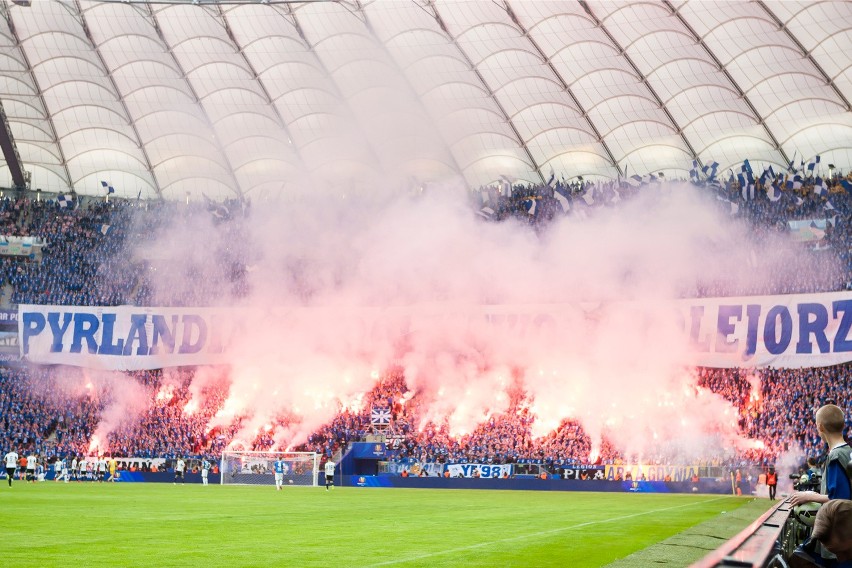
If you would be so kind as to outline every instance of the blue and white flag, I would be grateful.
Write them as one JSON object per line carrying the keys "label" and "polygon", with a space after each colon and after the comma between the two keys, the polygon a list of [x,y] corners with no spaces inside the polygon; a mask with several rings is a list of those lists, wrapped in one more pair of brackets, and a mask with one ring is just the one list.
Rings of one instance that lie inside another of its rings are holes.
{"label": "blue and white flag", "polygon": [[112,228],[112,226],[108,224],[101,224],[99,227],[99,231],[102,235],[106,236],[111,232]]}
{"label": "blue and white flag", "polygon": [[100,181],[101,185],[107,192],[107,194],[111,194],[115,193],[115,191],[114,187],[112,187],[110,183],[106,181]]}
{"label": "blue and white flag", "polygon": [[817,177],[814,183],[814,194],[821,196],[826,196],[828,193],[828,184],[821,177]]}
{"label": "blue and white flag", "polygon": [[800,189],[803,184],[802,176],[797,174],[792,177],[792,179],[787,179],[786,186],[787,189]]}
{"label": "blue and white flag", "polygon": [[67,209],[75,209],[75,200],[69,195],[59,194],[56,199],[57,204],[60,208]]}
{"label": "blue and white flag", "polygon": [[626,181],[630,186],[634,187],[638,187],[642,185],[643,184],[643,180],[642,176],[637,175],[633,175],[627,178],[626,177]]}
{"label": "blue and white flag", "polygon": [[809,161],[806,167],[809,176],[813,175],[817,165],[820,163],[820,155],[816,155]]}
{"label": "blue and white flag", "polygon": [[698,183],[700,180],[699,174],[698,163],[695,159],[692,162],[692,167],[690,170],[690,178],[693,183]]}
{"label": "blue and white flag", "polygon": [[570,202],[568,194],[564,187],[558,182],[553,189],[553,196],[559,203],[563,213],[567,213],[570,209]]}
{"label": "blue and white flag", "polygon": [[770,185],[768,185],[766,189],[769,200],[773,202],[776,202],[781,199],[782,194],[776,182],[773,181]]}
{"label": "blue and white flag", "polygon": [[794,154],[793,159],[789,162],[788,166],[788,170],[787,170],[789,174],[794,174],[798,173],[798,171],[795,167],[794,165],[795,161],[795,151]]}
{"label": "blue and white flag", "polygon": [[553,168],[551,165],[550,172],[550,176],[547,182],[546,183],[547,186],[551,186],[555,180],[555,173]]}
{"label": "blue and white flag", "polygon": [[377,408],[373,407],[371,410],[371,425],[389,425],[391,420],[391,410],[388,408]]}
{"label": "blue and white flag", "polygon": [[712,160],[706,164],[702,169],[702,171],[706,177],[706,180],[709,182],[715,178],[717,170],[719,165],[718,162]]}

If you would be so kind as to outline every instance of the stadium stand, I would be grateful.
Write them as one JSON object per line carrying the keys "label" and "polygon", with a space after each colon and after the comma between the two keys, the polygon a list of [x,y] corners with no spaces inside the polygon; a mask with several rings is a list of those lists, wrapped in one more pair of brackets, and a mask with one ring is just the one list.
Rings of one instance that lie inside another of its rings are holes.
{"label": "stadium stand", "polygon": [[[205,305],[223,284],[239,292],[246,269],[238,253],[221,251],[219,278],[205,279],[192,295],[156,296],[147,261],[125,253],[130,243],[151,242],[164,225],[196,216],[210,216],[225,230],[239,232],[246,208],[241,202],[191,204],[147,203],[130,200],[81,200],[73,207],[65,207],[53,199],[0,198],[0,219],[7,234],[43,238],[42,260],[2,257],[3,281],[12,288],[11,303],[86,305]],[[523,392],[515,392],[508,410],[460,438],[450,436],[447,424],[420,423],[418,394],[409,392],[401,372],[390,368],[365,400],[361,411],[343,410],[333,421],[313,433],[299,449],[330,455],[371,433],[370,409],[383,407],[391,409],[391,447],[396,459],[435,463],[462,461],[505,463],[535,461],[557,475],[561,465],[587,463],[592,442],[577,422],[567,421],[543,438],[532,437],[532,417]],[[739,427],[743,433],[764,443],[763,449],[751,449],[735,459],[706,456],[705,463],[728,467],[768,467],[795,440],[811,455],[819,454],[820,442],[808,428],[813,409],[850,391],[848,365],[825,369],[763,369],[749,372],[761,379],[760,406],[756,408],[746,370],[697,369],[698,384],[722,395],[740,409]],[[86,382],[76,370],[58,370],[38,367],[10,367],[0,370],[0,437],[25,450],[43,452],[48,456],[87,451],[97,423],[113,397],[109,387],[70,391],[68,385]],[[746,199],[733,180],[715,188],[741,204],[742,219],[758,230],[786,230],[788,221],[823,215],[830,201],[831,220],[817,244],[802,244],[797,281],[771,282],[766,288],[747,290],[731,288],[722,283],[699,283],[695,288],[683,290],[684,295],[772,294],[850,289],[850,200],[841,171],[836,172],[827,195],[817,195],[813,178],[775,203],[766,198]],[[209,433],[205,427],[227,398],[227,380],[205,392],[203,406],[191,414],[184,412],[193,371],[188,368],[163,379],[165,370],[127,374],[147,392],[148,404],[136,419],[110,433],[109,445],[118,455],[169,458],[178,455],[217,456],[240,428],[240,419]],[[629,199],[644,186],[559,182],[554,185],[515,186],[508,197],[505,186],[483,188],[471,193],[472,213],[480,214],[483,204],[500,202],[487,223],[512,218],[542,226],[555,217],[541,212],[563,213],[562,203],[552,196],[563,192],[589,215],[598,207],[618,207],[612,197],[621,188],[621,199]],[[600,463],[622,463],[630,460],[604,441]],[[266,450],[273,444],[273,431],[261,432],[248,449]],[[661,464],[667,459],[665,447],[655,455],[642,457]],[[529,215],[530,200],[544,203],[538,215]],[[819,270],[842,265],[843,271]],[[76,372],[80,381],[67,381]],[[591,192],[596,200],[582,199]]]}

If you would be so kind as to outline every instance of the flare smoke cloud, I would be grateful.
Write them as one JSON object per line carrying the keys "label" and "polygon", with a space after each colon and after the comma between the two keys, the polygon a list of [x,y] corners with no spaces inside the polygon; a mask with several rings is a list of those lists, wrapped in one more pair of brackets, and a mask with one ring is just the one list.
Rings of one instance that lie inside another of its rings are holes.
{"label": "flare smoke cloud", "polygon": [[[247,415],[240,436],[251,441],[255,430],[284,416],[299,417],[276,431],[276,442],[282,449],[304,441],[307,435],[336,414],[340,405],[357,406],[380,370],[400,365],[408,384],[427,404],[421,408],[423,420],[448,421],[453,432],[462,434],[508,405],[507,391],[518,372],[536,417],[535,434],[544,435],[566,418],[578,419],[597,445],[603,432],[624,451],[642,454],[658,443],[698,450],[736,439],[736,410],[722,399],[695,386],[690,352],[678,323],[663,306],[666,301],[696,292],[696,282],[759,286],[799,268],[794,249],[771,233],[755,238],[747,225],[719,212],[715,203],[688,185],[668,184],[611,208],[601,208],[589,219],[566,218],[537,233],[520,222],[486,223],[476,219],[459,190],[431,191],[419,196],[358,200],[319,196],[288,203],[255,202],[243,235],[224,231],[205,215],[166,229],[154,249],[167,251],[157,270],[155,298],[192,297],[193,290],[210,282],[226,282],[231,267],[220,256],[225,249],[248,260],[248,296],[233,297],[229,285],[216,290],[222,304],[238,306],[245,314],[230,354],[231,388],[226,410],[210,424],[225,423],[235,415]],[[532,305],[583,306],[584,318],[559,332],[528,335],[499,326],[474,325],[466,314]],[[608,309],[619,302],[629,302],[629,309]],[[375,314],[383,314],[381,326],[375,323]]]}

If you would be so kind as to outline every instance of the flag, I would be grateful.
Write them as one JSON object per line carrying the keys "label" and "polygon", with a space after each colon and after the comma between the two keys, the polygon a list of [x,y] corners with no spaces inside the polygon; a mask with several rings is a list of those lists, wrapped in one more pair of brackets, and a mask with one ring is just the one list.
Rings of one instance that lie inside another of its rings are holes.
{"label": "flag", "polygon": [[75,209],[75,202],[70,195],[61,194],[56,197],[56,202],[59,208],[68,209]]}
{"label": "flag", "polygon": [[788,166],[788,170],[787,170],[789,174],[796,174],[797,172],[796,168],[794,166],[795,158],[795,151],[794,154],[793,159],[789,162]]}
{"label": "flag", "polygon": [[697,160],[692,160],[692,169],[690,169],[690,178],[693,183],[698,183],[700,179],[699,177],[698,164]]}
{"label": "flag", "polygon": [[767,188],[767,195],[770,201],[777,202],[781,197],[781,192],[778,186],[777,182],[773,181]]}
{"label": "flag", "polygon": [[537,201],[534,197],[525,201],[524,204],[528,214],[531,216],[535,216],[536,211],[537,207]]}
{"label": "flag", "polygon": [[373,407],[371,410],[371,425],[389,425],[391,420],[391,410],[388,408],[377,408]]}
{"label": "flag", "polygon": [[702,171],[706,177],[707,181],[711,181],[715,178],[718,166],[719,166],[718,162],[712,160],[702,168]]}
{"label": "flag", "polygon": [[754,183],[753,171],[750,165],[749,160],[745,159],[743,163],[741,170],[742,173],[746,174],[746,177],[749,183]]}
{"label": "flag", "polygon": [[801,175],[795,174],[792,179],[788,179],[786,183],[786,189],[801,189],[803,181]]}
{"label": "flag", "polygon": [[845,180],[840,180],[840,184],[844,190],[848,192],[852,192],[852,182]]}
{"label": "flag", "polygon": [[110,232],[112,228],[112,226],[108,224],[102,224],[100,225],[99,226],[99,231],[102,235],[107,236]]}
{"label": "flag", "polygon": [[557,183],[555,187],[554,186],[553,196],[559,203],[562,209],[563,213],[567,213],[570,209],[570,203],[567,192],[561,184]]}
{"label": "flag", "polygon": [[115,193],[115,191],[114,187],[112,187],[110,183],[106,181],[101,181],[101,186],[106,189],[107,193],[107,194],[111,194]]}
{"label": "flag", "polygon": [[812,176],[816,167],[820,162],[820,155],[815,155],[808,163],[806,169],[809,176]]}
{"label": "flag", "polygon": [[832,211],[837,209],[832,205],[830,201],[826,200],[826,202],[824,205],[824,209],[828,211]]}
{"label": "flag", "polygon": [[821,177],[817,177],[814,183],[814,193],[820,196],[824,196],[828,194],[828,184]]}
{"label": "flag", "polygon": [[802,198],[798,196],[795,196],[796,202],[796,206],[801,206],[803,203],[804,202]]}
{"label": "flag", "polygon": [[746,183],[745,185],[742,185],[742,196],[745,201],[750,201],[755,199],[755,188],[754,184],[750,183]]}
{"label": "flag", "polygon": [[512,197],[512,179],[505,175],[500,175],[499,177],[501,181],[501,185],[500,190],[502,194],[506,197]]}
{"label": "flag", "polygon": [[493,209],[489,207],[484,207],[477,212],[477,214],[484,218],[488,219],[492,219],[493,218],[495,213]]}
{"label": "flag", "polygon": [[643,180],[642,176],[637,175],[633,175],[629,177],[626,180],[629,185],[633,187],[638,187],[642,185],[643,181]]}
{"label": "flag", "polygon": [[595,204],[594,197],[594,186],[590,186],[585,192],[582,196],[582,198],[589,207]]}
{"label": "flag", "polygon": [[555,180],[555,173],[553,168],[551,165],[550,172],[550,176],[547,182],[546,183],[547,186],[551,186]]}

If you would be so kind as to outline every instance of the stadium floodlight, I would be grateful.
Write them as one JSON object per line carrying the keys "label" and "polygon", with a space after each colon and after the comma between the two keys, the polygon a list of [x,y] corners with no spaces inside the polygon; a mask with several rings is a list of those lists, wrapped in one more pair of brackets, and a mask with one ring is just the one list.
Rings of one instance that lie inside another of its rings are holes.
{"label": "stadium floodlight", "polygon": [[319,454],[312,452],[274,452],[252,451],[225,451],[222,456],[220,464],[220,484],[225,485],[264,485],[275,486],[274,464],[278,460],[284,460],[286,466],[283,481],[284,485],[318,486]]}

